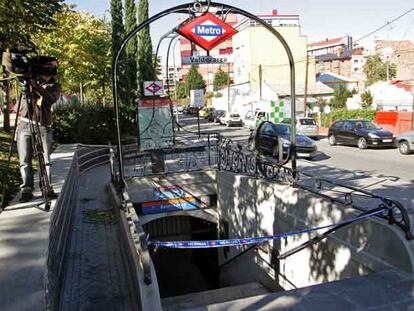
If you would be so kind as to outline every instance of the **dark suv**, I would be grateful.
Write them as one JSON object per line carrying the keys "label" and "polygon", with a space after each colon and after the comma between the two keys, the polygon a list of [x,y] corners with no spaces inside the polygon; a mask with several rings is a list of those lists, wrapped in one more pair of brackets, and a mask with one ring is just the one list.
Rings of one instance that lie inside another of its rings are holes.
{"label": "dark suv", "polygon": [[356,145],[361,149],[365,149],[368,147],[395,147],[395,138],[392,132],[385,130],[368,120],[338,120],[329,129],[328,135],[329,145],[335,145],[341,143],[348,145]]}

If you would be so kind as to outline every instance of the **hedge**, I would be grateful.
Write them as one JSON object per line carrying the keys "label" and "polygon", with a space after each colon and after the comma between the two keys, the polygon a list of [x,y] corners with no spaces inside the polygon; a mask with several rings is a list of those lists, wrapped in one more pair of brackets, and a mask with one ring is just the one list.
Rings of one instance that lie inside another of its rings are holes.
{"label": "hedge", "polygon": [[[98,105],[71,105],[69,106],[61,106],[56,108],[53,113],[53,124],[54,138],[55,142],[62,144],[71,143],[98,144],[108,144],[108,142],[115,143],[116,139],[116,134],[115,117],[113,108],[109,108]],[[121,129],[123,134],[132,133],[137,130],[130,121],[121,120]]]}
{"label": "hedge", "polygon": [[323,127],[330,127],[330,125],[334,122],[338,120],[345,119],[359,119],[374,120],[376,112],[375,110],[362,109],[358,110],[353,110],[339,109],[326,114],[322,114],[321,121],[322,128]]}

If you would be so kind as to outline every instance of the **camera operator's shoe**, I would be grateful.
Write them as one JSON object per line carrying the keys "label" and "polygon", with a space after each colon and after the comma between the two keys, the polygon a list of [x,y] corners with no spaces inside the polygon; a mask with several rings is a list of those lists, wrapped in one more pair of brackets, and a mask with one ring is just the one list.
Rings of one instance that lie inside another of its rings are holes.
{"label": "camera operator's shoe", "polygon": [[54,191],[52,187],[48,193],[47,197],[50,199],[56,199],[58,196]]}
{"label": "camera operator's shoe", "polygon": [[19,201],[22,202],[27,202],[33,199],[33,194],[31,189],[29,188],[23,188],[21,192],[21,196]]}

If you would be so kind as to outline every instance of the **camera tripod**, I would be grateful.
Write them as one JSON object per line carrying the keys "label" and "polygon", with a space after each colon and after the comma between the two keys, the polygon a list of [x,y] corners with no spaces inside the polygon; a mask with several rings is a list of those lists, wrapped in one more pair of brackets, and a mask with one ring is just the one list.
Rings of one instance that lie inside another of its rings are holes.
{"label": "camera tripod", "polygon": [[[30,79],[22,79],[21,81],[22,88],[16,112],[16,118],[14,126],[14,130],[9,147],[9,155],[7,163],[7,172],[9,169],[11,156],[14,143],[14,138],[16,134],[19,113],[20,113],[21,104],[23,96],[25,96],[28,114],[28,122],[30,131],[31,143],[31,147],[33,151],[33,156],[38,158],[39,174],[39,183],[42,194],[43,200],[33,205],[38,205],[45,204],[45,211],[49,211],[50,209],[52,199],[57,198],[50,183],[49,175],[46,168],[46,164],[44,156],[44,151],[39,122],[38,114],[34,108],[33,103],[33,95],[30,89]],[[0,212],[5,208],[5,186],[3,189],[2,200],[0,208]]]}

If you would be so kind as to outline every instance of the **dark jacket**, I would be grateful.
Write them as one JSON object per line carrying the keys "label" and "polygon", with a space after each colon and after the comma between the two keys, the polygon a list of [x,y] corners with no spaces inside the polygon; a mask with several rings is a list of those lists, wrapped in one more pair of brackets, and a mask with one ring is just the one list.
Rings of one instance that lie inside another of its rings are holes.
{"label": "dark jacket", "polygon": [[47,82],[41,82],[32,87],[32,108],[28,110],[27,101],[24,94],[23,97],[21,111],[21,116],[38,122],[43,126],[51,126],[52,122],[52,113],[51,109],[53,104],[57,102],[60,97],[61,92],[60,85],[53,79]]}

